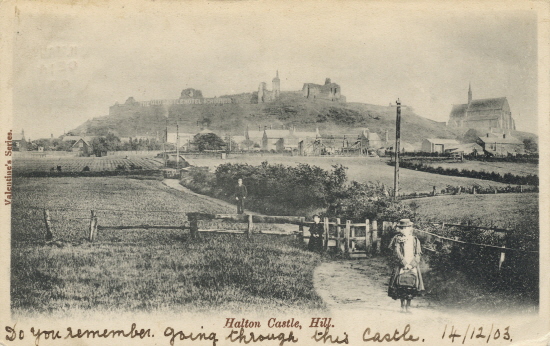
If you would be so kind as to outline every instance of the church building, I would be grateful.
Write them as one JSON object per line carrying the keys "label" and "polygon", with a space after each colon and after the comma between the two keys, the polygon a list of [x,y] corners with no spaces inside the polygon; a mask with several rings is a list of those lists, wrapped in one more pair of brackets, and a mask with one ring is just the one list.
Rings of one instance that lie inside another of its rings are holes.
{"label": "church building", "polygon": [[494,128],[515,130],[515,123],[512,117],[510,107],[506,97],[482,99],[472,99],[471,84],[468,91],[468,104],[459,104],[453,105],[447,126],[469,128]]}

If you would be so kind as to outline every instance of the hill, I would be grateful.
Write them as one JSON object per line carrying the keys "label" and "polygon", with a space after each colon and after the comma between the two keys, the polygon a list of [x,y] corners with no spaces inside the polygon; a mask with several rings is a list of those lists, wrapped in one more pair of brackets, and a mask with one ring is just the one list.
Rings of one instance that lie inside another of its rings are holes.
{"label": "hill", "polygon": [[[70,132],[92,135],[103,135],[111,131],[121,137],[144,136],[161,136],[167,124],[172,127],[177,121],[180,126],[180,131],[194,133],[205,127],[217,132],[235,135],[242,135],[247,126],[251,129],[262,129],[266,126],[274,128],[290,127],[294,126],[301,130],[314,130],[318,128],[323,133],[355,133],[358,127],[367,127],[373,132],[377,132],[382,138],[387,129],[390,140],[395,138],[395,126],[396,110],[395,106],[386,106],[358,103],[342,103],[319,99],[314,100],[303,98],[300,92],[283,92],[278,100],[264,104],[246,103],[185,105],[181,104],[168,105],[153,105],[146,107],[137,107],[125,113],[95,118],[86,122]],[[432,121],[416,114],[412,108],[402,105],[402,121],[401,126],[402,140],[411,143],[418,143],[425,138],[461,138],[467,130],[446,127],[444,123]],[[221,96],[242,100],[253,100],[256,95],[252,93]]]}

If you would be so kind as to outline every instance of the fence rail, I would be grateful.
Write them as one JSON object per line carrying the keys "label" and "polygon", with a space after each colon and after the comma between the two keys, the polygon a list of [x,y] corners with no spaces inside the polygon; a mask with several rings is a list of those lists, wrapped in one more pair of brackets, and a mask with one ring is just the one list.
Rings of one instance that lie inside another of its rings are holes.
{"label": "fence rail", "polygon": [[[185,215],[186,219],[182,218],[181,225],[150,225],[152,224],[102,226],[96,211],[118,211],[107,209],[90,210],[89,224],[85,232],[85,238],[91,242],[97,241],[99,231],[107,230],[148,229],[160,229],[189,231],[192,238],[199,238],[201,233],[245,234],[248,239],[256,234],[264,234],[294,236],[299,236],[305,244],[309,242],[310,234],[308,227],[312,226],[315,222],[306,221],[306,217],[294,216],[271,216],[244,214],[215,214],[192,212],[187,213],[171,212],[177,214]],[[323,226],[323,247],[325,251],[331,250],[341,254],[347,258],[358,258],[383,253],[388,246],[392,236],[395,232],[395,223],[375,220],[366,220],[362,223],[352,222],[348,220],[343,221],[339,218],[334,219],[324,218],[321,222]],[[454,227],[494,231],[505,242],[503,246],[465,242],[418,229],[413,230],[416,234],[424,236],[423,249],[432,252],[438,252],[436,244],[449,244],[452,248],[470,246],[492,250],[498,258],[498,265],[499,271],[506,258],[506,254],[516,253],[535,254],[539,252],[510,248],[506,242],[507,235],[512,229],[445,223],[430,223],[443,227]],[[246,229],[220,229],[200,227],[202,221],[218,220],[236,223],[243,223],[247,225]],[[42,209],[45,228],[44,239],[51,242],[56,236],[49,209]],[[296,231],[262,231],[254,225],[254,224],[287,224],[299,226]],[[161,212],[159,209],[149,212]],[[58,208],[62,210],[70,210],[65,208]]]}

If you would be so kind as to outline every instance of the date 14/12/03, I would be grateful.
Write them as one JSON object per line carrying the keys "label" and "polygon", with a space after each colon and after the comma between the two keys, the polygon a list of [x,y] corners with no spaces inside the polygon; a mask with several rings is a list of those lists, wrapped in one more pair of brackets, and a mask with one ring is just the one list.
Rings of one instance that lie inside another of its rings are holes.
{"label": "date 14/12/03", "polygon": [[497,328],[492,324],[488,334],[483,327],[479,327],[468,325],[464,333],[462,335],[461,331],[455,328],[454,325],[449,328],[446,324],[442,335],[442,339],[449,338],[454,343],[456,339],[464,344],[467,340],[474,339],[486,339],[487,344],[491,340],[495,340],[495,341],[500,339],[505,340],[512,342],[512,339],[509,331],[510,327],[508,326],[503,329]]}

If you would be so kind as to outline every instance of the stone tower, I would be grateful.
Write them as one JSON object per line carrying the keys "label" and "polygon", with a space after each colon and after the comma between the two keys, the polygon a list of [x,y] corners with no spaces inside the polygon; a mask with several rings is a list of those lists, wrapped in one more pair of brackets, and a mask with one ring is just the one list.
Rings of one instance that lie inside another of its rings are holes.
{"label": "stone tower", "polygon": [[470,104],[472,100],[472,96],[471,83],[469,83],[468,98],[468,104]]}
{"label": "stone tower", "polygon": [[275,79],[274,77],[272,81],[272,87],[273,95],[274,99],[275,99],[279,98],[280,94],[280,81],[278,73],[278,70],[277,70]]}

